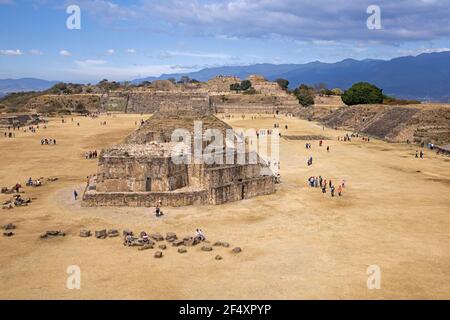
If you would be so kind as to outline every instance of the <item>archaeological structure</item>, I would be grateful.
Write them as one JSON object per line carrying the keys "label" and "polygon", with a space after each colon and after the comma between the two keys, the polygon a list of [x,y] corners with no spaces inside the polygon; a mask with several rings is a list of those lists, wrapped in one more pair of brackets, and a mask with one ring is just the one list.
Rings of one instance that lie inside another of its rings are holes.
{"label": "archaeological structure", "polygon": [[[199,204],[220,204],[275,193],[275,177],[269,161],[263,159],[251,148],[248,141],[244,140],[244,149],[237,150],[234,144],[224,144],[223,148],[214,151],[215,156],[224,157],[231,150],[236,160],[240,156],[247,160],[255,157],[259,161],[245,163],[234,161],[230,164],[210,163],[192,161],[187,163],[173,161],[172,154],[176,142],[171,140],[174,129],[184,129],[193,137],[195,129],[194,121],[202,121],[202,133],[209,129],[217,129],[225,136],[232,128],[214,115],[216,110],[208,93],[170,93],[159,93],[154,95],[152,106],[155,110],[153,116],[143,123],[140,128],[125,138],[124,143],[100,152],[97,174],[90,178],[83,196],[83,206],[122,206],[153,207],[159,200],[163,206],[181,206]],[[202,151],[207,150],[208,141],[201,140],[200,147]],[[233,139],[240,139],[239,135],[234,132]],[[194,149],[194,142],[192,142],[191,155]]]}

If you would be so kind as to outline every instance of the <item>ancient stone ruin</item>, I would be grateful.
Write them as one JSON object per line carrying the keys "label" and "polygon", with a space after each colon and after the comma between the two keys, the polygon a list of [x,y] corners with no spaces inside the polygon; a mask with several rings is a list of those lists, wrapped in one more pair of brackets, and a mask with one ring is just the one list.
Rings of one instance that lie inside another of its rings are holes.
{"label": "ancient stone ruin", "polygon": [[[231,131],[235,140],[240,138],[229,125],[214,116],[214,108],[208,95],[180,93],[175,99],[164,100],[156,99],[157,110],[151,118],[141,125],[141,127],[126,138],[123,144],[104,150],[100,153],[97,174],[90,179],[83,196],[83,206],[138,206],[153,207],[160,200],[162,206],[180,206],[198,204],[218,204],[250,198],[255,196],[271,194],[275,191],[274,182],[274,175],[268,164],[251,148],[248,141],[243,142],[244,148],[237,151],[234,145],[226,144],[220,150],[214,149],[214,157],[222,157],[223,163],[212,163],[191,161],[187,163],[174,161],[173,151],[177,143],[171,140],[174,130],[183,128],[192,138],[195,134],[195,122],[201,121],[203,133],[209,129],[219,130],[224,136]],[[200,140],[200,148],[208,157],[208,141]],[[234,159],[233,164],[226,164],[225,157],[232,152]],[[257,159],[256,162],[247,161],[243,164],[237,161],[238,157],[242,159]],[[193,156],[195,139],[193,138],[189,155]],[[185,158],[188,154],[179,154]]]}

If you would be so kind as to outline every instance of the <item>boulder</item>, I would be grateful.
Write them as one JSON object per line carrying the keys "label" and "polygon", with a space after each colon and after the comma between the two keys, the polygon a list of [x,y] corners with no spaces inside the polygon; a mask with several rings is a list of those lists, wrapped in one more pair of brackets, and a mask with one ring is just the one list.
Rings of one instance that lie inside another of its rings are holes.
{"label": "boulder", "polygon": [[108,237],[118,237],[119,235],[119,231],[115,229],[109,229],[107,233]]}
{"label": "boulder", "polygon": [[106,229],[102,229],[104,230],[96,231],[95,232],[95,237],[98,239],[105,239],[107,237],[107,233]]}
{"label": "boulder", "polygon": [[184,245],[187,246],[194,246],[198,244],[199,243],[198,239],[193,238],[191,237],[190,239],[186,240],[184,240]]}
{"label": "boulder", "polygon": [[214,243],[213,246],[222,246],[222,242],[218,241]]}
{"label": "boulder", "polygon": [[236,247],[232,249],[233,254],[234,253],[238,253],[242,252],[242,249],[240,247]]}
{"label": "boulder", "polygon": [[44,239],[50,237],[55,237],[60,236],[64,237],[66,234],[64,232],[60,231],[46,231],[44,234],[40,235],[40,238]]}
{"label": "boulder", "polygon": [[178,253],[186,253],[187,251],[187,249],[183,247],[179,248],[178,249]]}
{"label": "boulder", "polygon": [[7,187],[1,187],[0,192],[1,193],[3,194],[7,193],[8,189]]}
{"label": "boulder", "polygon": [[172,242],[177,239],[177,238],[176,234],[172,232],[168,232],[166,235],[166,241]]}
{"label": "boulder", "polygon": [[223,259],[222,256],[218,255],[216,255],[215,260],[222,260]]}
{"label": "boulder", "polygon": [[166,250],[167,248],[168,247],[164,244],[160,244],[162,245],[159,245],[159,248],[163,250]]}
{"label": "boulder", "polygon": [[159,251],[156,251],[154,255],[155,258],[162,258],[163,256],[163,252]]}
{"label": "boulder", "polygon": [[14,235],[14,233],[9,231],[10,232],[4,232],[3,235],[7,237],[10,237]]}
{"label": "boulder", "polygon": [[152,246],[154,245],[149,244],[146,244],[142,246],[137,249],[141,251],[151,249],[155,248]]}
{"label": "boulder", "polygon": [[214,249],[210,246],[204,245],[206,246],[202,246],[201,250],[204,251],[211,251]]}
{"label": "boulder", "polygon": [[91,235],[91,231],[89,230],[81,230],[79,236],[82,237],[90,237]]}
{"label": "boulder", "polygon": [[4,230],[12,230],[16,229],[16,226],[14,224],[10,223],[4,226],[3,227]]}
{"label": "boulder", "polygon": [[130,230],[125,229],[124,231],[123,229],[123,236],[132,235],[133,235],[133,232]]}
{"label": "boulder", "polygon": [[225,242],[222,242],[222,246],[228,248],[230,246],[229,243]]}
{"label": "boulder", "polygon": [[150,235],[149,236],[149,237],[156,241],[163,241],[164,239],[164,238],[161,234],[157,233],[155,233]]}
{"label": "boulder", "polygon": [[178,247],[184,244],[184,241],[182,240],[175,240],[172,242],[172,246]]}

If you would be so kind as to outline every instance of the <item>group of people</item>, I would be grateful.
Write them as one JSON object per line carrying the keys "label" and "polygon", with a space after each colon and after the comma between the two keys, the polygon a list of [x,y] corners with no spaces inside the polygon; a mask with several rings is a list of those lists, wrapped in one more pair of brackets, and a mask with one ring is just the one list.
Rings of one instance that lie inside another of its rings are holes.
{"label": "group of people", "polygon": [[44,138],[46,139],[41,139],[41,145],[56,145],[56,139],[50,139]]}
{"label": "group of people", "polygon": [[42,186],[42,182],[41,178],[34,180],[30,177],[27,181],[26,184],[28,186],[32,186],[37,187]]}
{"label": "group of people", "polygon": [[350,142],[351,140],[351,136],[348,134],[346,134],[346,135],[342,137],[338,136],[338,141]]}
{"label": "group of people", "polygon": [[93,150],[95,151],[89,151],[85,153],[85,159],[93,159],[98,157],[98,155],[97,150]]}
{"label": "group of people", "polygon": [[[329,187],[331,196],[334,197],[335,195],[336,189],[331,179],[328,181],[320,176],[316,177],[312,176],[308,178],[308,183],[311,188],[320,188],[323,194],[327,193],[327,187],[328,189]],[[340,184],[338,185],[337,189],[337,193],[339,197],[342,196],[344,188],[345,188],[345,180],[342,180]]]}
{"label": "group of people", "polygon": [[423,150],[420,150],[420,153],[417,149],[415,153],[415,158],[419,158],[419,156],[422,160],[424,158],[424,154]]}

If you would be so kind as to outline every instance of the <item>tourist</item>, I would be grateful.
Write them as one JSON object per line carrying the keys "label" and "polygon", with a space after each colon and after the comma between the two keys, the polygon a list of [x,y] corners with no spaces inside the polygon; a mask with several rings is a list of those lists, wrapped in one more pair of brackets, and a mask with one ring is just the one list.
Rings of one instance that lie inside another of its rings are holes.
{"label": "tourist", "polygon": [[204,235],[202,230],[200,229],[196,229],[195,237],[193,237],[199,241],[205,241],[206,239]]}
{"label": "tourist", "polygon": [[420,158],[423,159],[424,155],[424,153],[422,149],[420,152]]}
{"label": "tourist", "polygon": [[16,193],[19,193],[20,192],[20,188],[22,188],[22,186],[18,183],[17,182],[15,186],[14,187],[14,191],[15,189]]}
{"label": "tourist", "polygon": [[339,185],[338,188],[337,192],[338,190],[338,194],[339,198],[342,194],[342,185]]}
{"label": "tourist", "polygon": [[327,146],[327,152],[331,151],[330,150],[330,148],[331,147]]}
{"label": "tourist", "polygon": [[333,186],[330,187],[331,196],[334,197],[335,187]]}
{"label": "tourist", "polygon": [[415,154],[415,158],[416,158],[420,157],[418,155],[418,150],[416,150]]}
{"label": "tourist", "polygon": [[148,244],[150,242],[149,237],[146,232],[142,231],[144,232],[141,232],[140,237],[141,237],[144,244]]}
{"label": "tourist", "polygon": [[77,200],[78,194],[76,190],[73,191],[74,198],[75,202]]}

